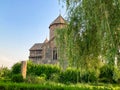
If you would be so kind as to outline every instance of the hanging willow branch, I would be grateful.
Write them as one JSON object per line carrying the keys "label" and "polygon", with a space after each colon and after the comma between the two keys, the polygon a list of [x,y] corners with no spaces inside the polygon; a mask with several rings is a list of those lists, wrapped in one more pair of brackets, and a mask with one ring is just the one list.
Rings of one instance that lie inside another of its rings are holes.
{"label": "hanging willow branch", "polygon": [[[66,4],[68,12],[68,19],[69,23],[68,26],[65,31],[61,33],[61,36],[64,36],[65,40],[61,39],[63,37],[59,37],[58,39],[60,47],[61,48],[66,48],[63,50],[61,50],[61,53],[66,53],[67,60],[69,61],[70,65],[78,67],[88,67],[90,63],[94,68],[93,62],[98,63],[99,63],[98,57],[101,56],[109,63],[113,65],[114,63],[115,56],[119,53],[118,52],[120,45],[120,0],[60,0],[64,2],[66,1]],[[66,45],[61,45],[64,44]]]}

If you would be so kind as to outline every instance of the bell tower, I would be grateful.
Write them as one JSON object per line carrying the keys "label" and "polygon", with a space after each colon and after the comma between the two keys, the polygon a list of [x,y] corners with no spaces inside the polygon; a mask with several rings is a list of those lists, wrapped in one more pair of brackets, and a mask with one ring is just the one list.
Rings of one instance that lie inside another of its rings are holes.
{"label": "bell tower", "polygon": [[49,29],[51,30],[49,31],[50,33],[49,32],[50,37],[50,41],[55,35],[55,30],[58,28],[62,28],[66,26],[66,22],[64,18],[60,15],[50,24]]}

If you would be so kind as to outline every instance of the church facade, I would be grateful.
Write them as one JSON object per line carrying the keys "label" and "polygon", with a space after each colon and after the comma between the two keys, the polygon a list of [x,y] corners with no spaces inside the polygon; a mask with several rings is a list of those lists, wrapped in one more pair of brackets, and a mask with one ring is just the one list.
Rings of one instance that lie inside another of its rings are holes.
{"label": "church facade", "polygon": [[29,60],[30,60],[35,63],[40,64],[54,64],[58,63],[58,53],[57,49],[58,49],[55,42],[55,30],[57,30],[57,28],[62,28],[66,26],[66,22],[64,18],[60,15],[50,24],[49,29],[49,40],[47,39],[42,43],[36,43],[28,50],[30,51]]}

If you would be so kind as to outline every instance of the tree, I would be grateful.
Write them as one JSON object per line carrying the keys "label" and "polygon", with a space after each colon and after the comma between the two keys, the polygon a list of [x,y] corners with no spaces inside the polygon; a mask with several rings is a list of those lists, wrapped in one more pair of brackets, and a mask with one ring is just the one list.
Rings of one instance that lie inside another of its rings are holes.
{"label": "tree", "polygon": [[58,44],[60,48],[64,48],[64,50],[60,50],[60,53],[64,53],[66,55],[67,59],[70,63],[70,65],[74,66],[77,68],[95,68],[100,65],[96,65],[100,62],[99,58],[101,55],[104,60],[111,65],[114,65],[114,61],[116,56],[117,56],[120,45],[120,17],[119,19],[120,13],[120,0],[60,0],[66,3],[67,8],[68,22],[69,20],[68,27],[62,32],[61,33],[58,29],[58,34],[59,34],[63,37],[58,36],[57,39],[59,41]]}

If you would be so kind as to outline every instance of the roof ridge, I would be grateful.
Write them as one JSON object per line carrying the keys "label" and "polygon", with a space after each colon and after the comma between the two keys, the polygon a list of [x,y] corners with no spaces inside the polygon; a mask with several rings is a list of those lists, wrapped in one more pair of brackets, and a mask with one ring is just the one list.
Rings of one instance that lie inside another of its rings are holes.
{"label": "roof ridge", "polygon": [[56,24],[61,23],[59,24],[63,23],[66,23],[65,19],[61,16],[61,13],[50,25],[49,27],[54,24]]}
{"label": "roof ridge", "polygon": [[47,43],[48,41],[47,37],[44,41],[44,43]]}

